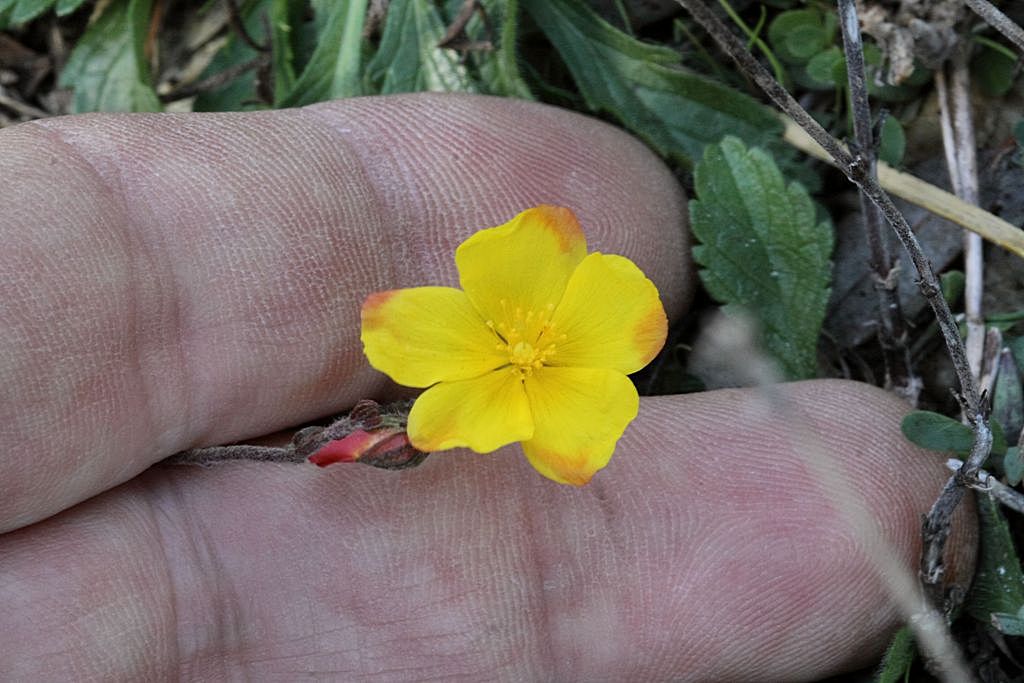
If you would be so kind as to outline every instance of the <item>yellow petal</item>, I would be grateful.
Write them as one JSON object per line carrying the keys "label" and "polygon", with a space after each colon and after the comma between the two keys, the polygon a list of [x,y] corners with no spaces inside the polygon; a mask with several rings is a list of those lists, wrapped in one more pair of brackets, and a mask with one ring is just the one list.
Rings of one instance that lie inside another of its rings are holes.
{"label": "yellow petal", "polygon": [[[521,213],[506,224],[477,232],[458,247],[455,255],[462,287],[484,318],[495,323],[517,328],[525,336],[530,336],[530,330],[524,329],[535,323],[533,341],[540,326],[538,319],[546,319],[561,299],[572,272],[586,254],[586,241],[574,214],[569,209],[551,206],[538,206]],[[524,325],[528,315],[531,323]]]}
{"label": "yellow petal", "polygon": [[506,444],[531,438],[534,428],[520,373],[507,367],[476,378],[454,382],[442,382],[428,389],[417,398],[410,412],[407,431],[412,445],[422,451],[428,452],[464,446],[481,453],[490,452]]}
{"label": "yellow petal", "polygon": [[420,287],[379,292],[368,296],[362,307],[362,340],[366,356],[373,367],[387,374],[399,384],[416,387],[425,387],[440,381],[454,381],[479,376],[508,362],[508,356],[497,351],[498,339],[486,325],[463,291],[442,287]]}
{"label": "yellow petal", "polygon": [[617,371],[604,369],[550,367],[546,366],[531,374],[524,383],[534,420],[534,437],[523,443],[523,449],[530,463],[543,475],[557,482],[580,486],[587,483],[595,472],[604,467],[610,459],[616,443],[628,424],[636,417],[639,405],[638,393],[629,378]]}
{"label": "yellow petal", "polygon": [[587,256],[573,273],[561,302],[553,314],[551,328],[546,332],[538,346],[554,343],[555,351],[547,362],[559,366],[611,368],[627,374],[641,369],[655,357],[664,344],[667,332],[667,318],[655,286],[628,258],[594,252]]}

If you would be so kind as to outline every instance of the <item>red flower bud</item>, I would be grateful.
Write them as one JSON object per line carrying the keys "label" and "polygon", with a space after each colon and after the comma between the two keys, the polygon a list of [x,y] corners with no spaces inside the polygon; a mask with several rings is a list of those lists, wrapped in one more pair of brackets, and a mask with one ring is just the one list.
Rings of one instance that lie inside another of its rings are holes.
{"label": "red flower bud", "polygon": [[383,428],[370,431],[358,429],[343,438],[330,441],[308,457],[309,461],[321,467],[340,462],[359,462],[386,469],[400,469],[417,465],[425,458],[425,454],[412,447],[405,431],[391,428]]}

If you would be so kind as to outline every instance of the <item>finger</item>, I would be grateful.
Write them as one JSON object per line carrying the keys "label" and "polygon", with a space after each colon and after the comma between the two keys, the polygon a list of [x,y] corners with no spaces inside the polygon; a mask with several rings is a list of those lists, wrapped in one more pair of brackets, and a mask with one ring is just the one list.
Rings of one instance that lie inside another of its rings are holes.
{"label": "finger", "polygon": [[248,114],[158,116],[98,115],[66,118],[0,130],[0,236],[0,372],[6,387],[0,406],[0,476],[7,494],[0,501],[0,531],[30,523],[137,474],[150,464],[180,449],[255,436],[341,409],[383,387],[383,376],[369,370],[360,352],[357,312],[370,291],[415,285],[456,283],[453,248],[475,230],[503,222],[525,207],[548,201],[576,209],[594,249],[625,254],[637,261],[660,287],[670,313],[679,312],[689,294],[683,234],[684,208],[680,191],[662,164],[637,141],[600,122],[548,107],[492,98],[422,95],[348,100],[294,111]]}
{"label": "finger", "polygon": [[[904,404],[874,388],[835,381],[792,384],[782,390],[795,405],[785,422],[753,391],[728,390],[696,395],[644,399],[638,420],[628,429],[611,464],[582,489],[554,485],[534,473],[515,446],[491,455],[433,454],[421,468],[397,474],[354,465],[332,469],[250,464],[207,469],[161,468],[62,515],[0,538],[0,628],[7,636],[9,655],[0,662],[0,679],[63,679],[99,671],[111,679],[142,680],[162,677],[288,679],[311,675],[352,681],[374,676],[397,680],[813,680],[876,660],[896,623],[897,614],[864,548],[881,537],[893,545],[898,563],[912,568],[919,550],[919,520],[946,478],[941,463],[907,443],[898,431]],[[807,456],[843,474],[875,528],[857,528],[836,506],[836,494],[815,475]],[[951,539],[949,575],[962,583],[970,576],[973,545],[961,517]]]}

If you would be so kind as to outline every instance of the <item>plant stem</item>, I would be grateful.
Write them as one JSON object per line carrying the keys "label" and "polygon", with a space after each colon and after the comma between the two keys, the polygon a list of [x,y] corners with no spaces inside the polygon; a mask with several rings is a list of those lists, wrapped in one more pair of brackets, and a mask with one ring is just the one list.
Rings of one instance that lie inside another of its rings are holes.
{"label": "plant stem", "polygon": [[930,264],[910,226],[888,196],[870,175],[862,157],[853,156],[800,106],[795,100],[745,48],[740,40],[728,30],[701,0],[677,0],[705,29],[748,77],[760,86],[772,100],[830,154],[836,165],[880,210],[895,231],[918,272],[920,289],[935,315],[957,375],[965,414],[974,431],[975,443],[970,456],[956,476],[951,479],[932,508],[923,526],[923,534],[925,543],[920,574],[927,594],[935,604],[942,604],[942,558],[945,541],[948,536],[951,515],[963,497],[965,483],[977,480],[979,468],[987,456],[991,446],[991,433],[986,423],[979,394],[954,317],[941,293],[941,287]]}
{"label": "plant stem", "polygon": [[718,0],[719,4],[730,18],[748,37],[749,41],[747,49],[752,45],[756,45],[772,66],[776,79],[781,83],[785,83],[785,71],[773,53],[755,31],[749,28],[728,2],[728,0]]}
{"label": "plant stem", "polygon": [[[862,191],[859,196],[865,232],[871,255],[871,264],[878,301],[880,323],[878,333],[885,363],[887,386],[916,406],[922,383],[913,373],[904,322],[899,300],[895,261],[883,236],[882,217],[879,210]],[[872,117],[868,98],[862,42],[855,0],[838,0],[839,16],[842,31],[857,152],[863,156],[868,168],[868,175],[877,183],[875,149],[872,126]]]}
{"label": "plant stem", "polygon": [[[971,487],[981,491],[986,491],[1001,504],[1019,513],[1024,514],[1024,495],[1015,489],[1004,484],[996,477],[982,469],[979,473],[979,484]],[[955,472],[959,469],[961,462],[956,459],[948,459],[947,468]]]}
{"label": "plant stem", "polygon": [[306,455],[298,453],[291,447],[270,447],[245,444],[217,446],[192,449],[180,452],[165,460],[164,464],[181,465],[197,465],[205,467],[231,461],[247,461],[289,463],[301,463],[305,461]]}

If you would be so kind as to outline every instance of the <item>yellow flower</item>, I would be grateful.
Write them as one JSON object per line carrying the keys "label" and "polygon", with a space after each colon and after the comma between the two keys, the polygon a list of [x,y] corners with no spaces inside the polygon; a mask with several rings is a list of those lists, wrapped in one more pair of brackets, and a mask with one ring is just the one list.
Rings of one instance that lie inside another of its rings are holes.
{"label": "yellow flower", "polygon": [[564,207],[541,206],[522,212],[506,224],[477,232],[459,246],[455,255],[462,288],[421,287],[370,294],[362,307],[362,341],[370,364],[404,386],[428,387],[415,402],[409,415],[408,434],[413,447],[428,452],[464,446],[482,454],[519,440],[530,463],[542,474],[558,482],[583,485],[608,462],[619,437],[638,412],[639,396],[627,374],[643,368],[658,352],[666,341],[667,319],[656,288],[630,260],[620,256],[587,252],[586,240],[573,213]]}

